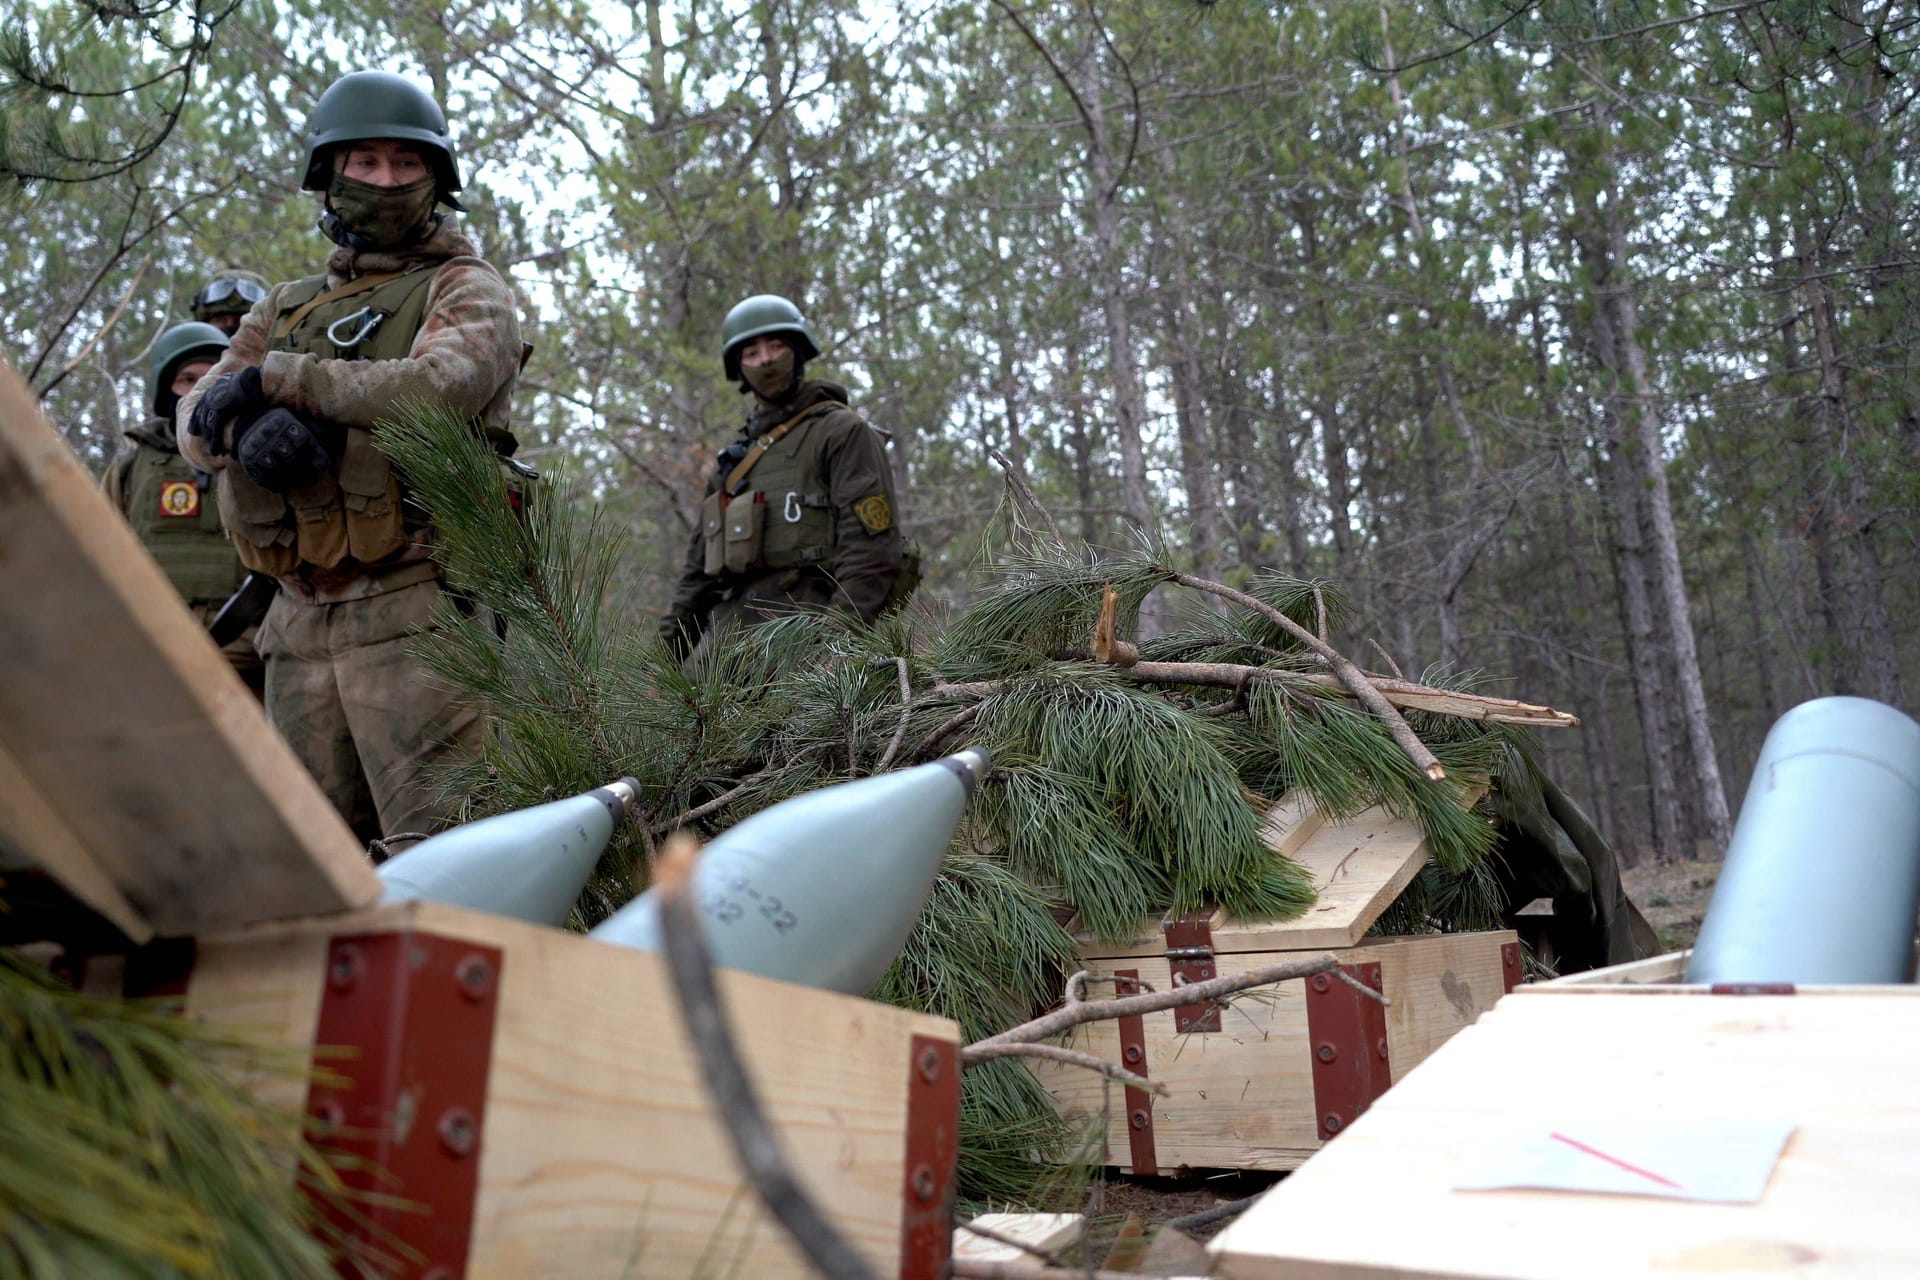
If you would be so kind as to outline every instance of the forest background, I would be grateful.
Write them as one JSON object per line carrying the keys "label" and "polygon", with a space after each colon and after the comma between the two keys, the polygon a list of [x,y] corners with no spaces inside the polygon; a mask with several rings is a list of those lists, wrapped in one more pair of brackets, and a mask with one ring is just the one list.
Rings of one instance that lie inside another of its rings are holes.
{"label": "forest background", "polygon": [[1002,486],[994,449],[1022,468],[1066,530],[1097,547],[1129,547],[1145,529],[1185,568],[1234,583],[1263,568],[1338,580],[1353,607],[1346,647],[1406,670],[1486,671],[1490,690],[1579,712],[1582,729],[1542,736],[1540,758],[1627,854],[1716,852],[1767,726],[1795,702],[1838,691],[1901,704],[1916,661],[1915,505],[1920,493],[1915,55],[1920,9],[1857,0],[1192,3],[1188,0],[918,0],[878,9],[839,0],[469,0],[331,9],[308,0],[8,1],[0,55],[0,349],[96,469],[143,416],[145,351],[213,271],[237,265],[282,280],[320,269],[314,198],[296,190],[308,108],[337,74],[373,66],[418,76],[450,110],[475,235],[519,291],[533,353],[515,402],[523,458],[578,475],[629,539],[617,606],[643,628],[665,607],[712,460],[745,408],[718,368],[719,319],[742,295],[780,291],[802,303],[861,411],[891,434],[903,525],[927,555],[926,598],[965,606]]}

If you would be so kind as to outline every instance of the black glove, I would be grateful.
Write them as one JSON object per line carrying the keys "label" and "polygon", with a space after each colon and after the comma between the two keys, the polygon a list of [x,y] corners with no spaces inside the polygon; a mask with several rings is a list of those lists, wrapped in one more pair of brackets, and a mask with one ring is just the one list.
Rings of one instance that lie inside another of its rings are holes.
{"label": "black glove", "polygon": [[284,408],[268,408],[236,439],[235,457],[245,474],[255,483],[270,491],[284,493],[299,489],[331,470],[344,447],[346,427],[326,420],[309,421]]}
{"label": "black glove", "polygon": [[189,432],[201,438],[210,456],[220,456],[230,451],[222,428],[230,418],[235,422],[233,437],[235,450],[241,436],[268,407],[263,391],[261,371],[258,366],[250,366],[237,373],[226,375],[211,385],[197,404],[189,422]]}

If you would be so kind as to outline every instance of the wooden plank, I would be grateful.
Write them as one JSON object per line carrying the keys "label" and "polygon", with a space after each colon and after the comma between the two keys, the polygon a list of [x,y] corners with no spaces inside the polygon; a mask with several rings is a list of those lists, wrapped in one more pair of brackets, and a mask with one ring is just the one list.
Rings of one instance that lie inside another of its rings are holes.
{"label": "wooden plank", "polygon": [[[1375,807],[1346,822],[1318,822],[1297,842],[1290,856],[1310,875],[1318,900],[1303,916],[1290,921],[1240,920],[1216,910],[1211,927],[1216,953],[1343,948],[1356,945],[1379,916],[1416,876],[1428,857],[1427,839],[1415,824]],[[1166,944],[1157,921],[1146,921],[1131,940],[1107,943],[1079,934],[1084,955],[1091,958],[1146,958],[1163,954]]]}
{"label": "wooden plank", "polygon": [[[1649,1275],[1677,1277],[1776,1274],[1813,1277],[1920,1276],[1920,1238],[1910,1226],[1920,1195],[1920,1109],[1913,1104],[1913,1081],[1920,1076],[1920,1000],[1908,988],[1886,987],[1844,995],[1673,997],[1658,987],[1542,988],[1509,997],[1400,1082],[1377,1105],[1212,1243],[1219,1275],[1235,1280],[1377,1280],[1390,1277],[1576,1280]],[[1619,1113],[1647,1116],[1730,1113],[1789,1118],[1799,1125],[1758,1204],[1726,1205],[1537,1191],[1455,1191],[1452,1186],[1479,1167],[1490,1136],[1512,1126],[1535,1131]],[[1392,1230],[1376,1230],[1363,1206],[1386,1206]]]}
{"label": "wooden plank", "polygon": [[145,943],[154,935],[150,924],[131,905],[57,812],[53,811],[4,744],[0,742],[0,829],[6,849],[37,850],[40,858],[49,858],[61,865],[60,883],[68,892],[115,925],[135,944]]}
{"label": "wooden plank", "polygon": [[1558,989],[1597,987],[1602,988],[1626,985],[1667,984],[1683,983],[1691,950],[1665,954],[1600,969],[1590,970],[1557,978],[1538,986]]}
{"label": "wooden plank", "polygon": [[1391,1077],[1396,1083],[1465,1027],[1495,1006],[1505,993],[1502,945],[1517,942],[1517,936],[1508,930],[1373,940],[1356,952],[1356,962],[1374,960],[1382,964],[1382,981],[1391,1001],[1386,1010],[1391,1057]]}
{"label": "wooden plank", "polygon": [[[293,1045],[310,1043],[317,1022],[327,938],[335,934],[410,927],[502,948],[503,956],[468,1276],[473,1280],[550,1276],[811,1275],[747,1190],[684,1034],[659,957],[494,916],[425,903],[408,902],[320,920],[258,926],[234,935],[203,940],[188,996],[191,1011],[259,1027]],[[742,974],[722,973],[721,986],[742,1052],[797,1175],[881,1275],[899,1272],[903,1213],[906,1101],[915,1034],[957,1043],[957,1028],[946,1020]]]}
{"label": "wooden plank", "polygon": [[82,900],[103,901],[102,878],[160,935],[193,934],[257,920],[340,910],[372,901],[381,886],[351,835],[94,481],[43,417],[19,377],[0,363],[0,600],[0,745],[66,835],[18,817],[28,806],[16,798],[8,807],[7,834],[28,856]]}
{"label": "wooden plank", "polygon": [[[1189,1168],[1294,1169],[1320,1148],[1304,985],[1290,982],[1236,998],[1223,1015],[1220,1033],[1179,1034],[1171,1010],[1143,1018],[1148,1075],[1170,1090],[1153,1105],[1154,1156],[1162,1174]],[[1369,940],[1366,946],[1338,951],[1342,964],[1380,963],[1388,997],[1387,1024],[1392,1079],[1400,1078],[1503,995],[1501,945],[1516,940],[1509,931],[1483,933]],[[1130,1165],[1128,1119],[1119,1094],[1091,1071],[1037,1062],[1032,1069],[1065,1117],[1105,1132],[1105,1164]],[[1123,1062],[1116,1023],[1098,1022],[1076,1027],[1066,1044],[1114,1063]],[[1167,990],[1171,973],[1164,957],[1087,960],[1088,971],[1099,976],[1127,966],[1158,990]],[[1221,977],[1244,972],[1287,958],[1283,953],[1255,952],[1220,955],[1215,963]]]}
{"label": "wooden plank", "polygon": [[[968,1220],[999,1235],[1016,1239],[1033,1249],[1057,1252],[1069,1247],[1079,1239],[1085,1228],[1085,1215],[1076,1213],[986,1213]],[[954,1230],[952,1257],[972,1261],[1037,1261],[1033,1255],[1014,1246],[970,1231],[962,1227]]]}

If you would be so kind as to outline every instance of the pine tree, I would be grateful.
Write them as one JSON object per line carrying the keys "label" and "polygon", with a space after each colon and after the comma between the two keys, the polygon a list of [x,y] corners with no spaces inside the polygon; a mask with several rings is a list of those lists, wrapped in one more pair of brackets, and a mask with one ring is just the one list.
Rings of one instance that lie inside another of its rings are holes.
{"label": "pine tree", "polygon": [[[1142,683],[1088,651],[1105,605],[1121,632],[1131,631],[1144,600],[1174,577],[1152,544],[1104,557],[1006,520],[1008,546],[986,563],[978,603],[960,614],[910,609],[868,627],[836,613],[800,613],[710,637],[682,668],[647,627],[622,630],[607,602],[622,540],[557,477],[515,508],[505,471],[464,423],[414,405],[378,437],[433,518],[453,594],[486,609],[448,607],[419,645],[434,669],[489,709],[493,726],[480,755],[445,778],[476,816],[528,805],[629,773],[643,788],[639,811],[578,906],[576,924],[592,925],[644,885],[649,851],[677,827],[709,834],[788,796],[981,743],[995,762],[909,944],[874,996],[956,1019],[971,1040],[1021,1020],[1055,1000],[1078,952],[1062,918],[1100,939],[1130,937],[1144,917],[1217,905],[1240,917],[1293,918],[1313,901],[1302,869],[1265,848],[1259,832],[1270,801],[1297,786],[1336,817],[1379,803],[1421,823],[1435,850],[1418,917],[1459,928],[1489,925],[1501,906],[1486,887],[1493,828],[1462,804],[1465,779],[1487,779],[1520,744],[1511,729],[1431,714],[1410,717],[1450,779],[1433,783],[1376,718],[1316,680],[1311,654],[1261,611],[1192,609],[1185,627],[1139,648],[1146,663],[1237,663],[1258,673],[1244,689]],[[1033,1152],[1064,1152],[1070,1140],[1033,1077],[1009,1062],[967,1075],[961,1138],[968,1194],[1003,1199],[1033,1186]],[[1248,594],[1305,627],[1340,609],[1331,584],[1258,575]]]}

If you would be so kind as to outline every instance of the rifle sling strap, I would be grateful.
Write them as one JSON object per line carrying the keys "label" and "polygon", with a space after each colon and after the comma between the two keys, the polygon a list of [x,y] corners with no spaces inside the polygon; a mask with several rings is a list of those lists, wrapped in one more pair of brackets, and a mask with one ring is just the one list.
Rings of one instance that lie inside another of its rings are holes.
{"label": "rifle sling strap", "polygon": [[836,407],[830,402],[819,402],[804,409],[794,416],[763,433],[755,442],[747,454],[726,476],[723,491],[727,496],[732,496],[754,467],[769,450],[802,422],[815,414]]}

